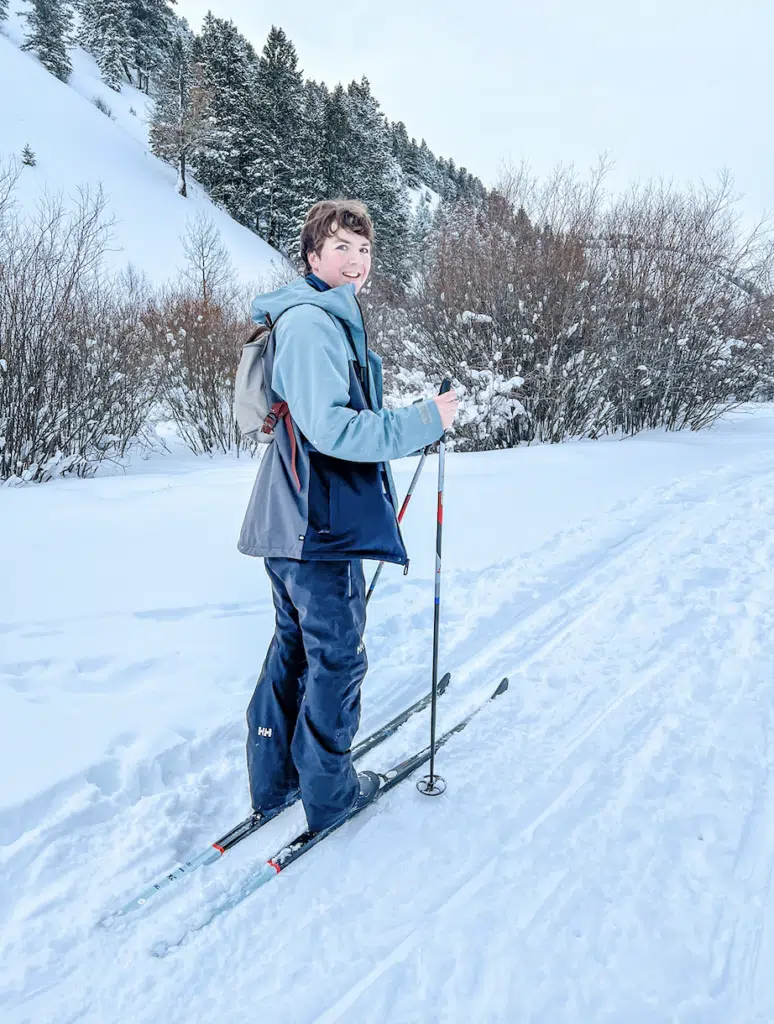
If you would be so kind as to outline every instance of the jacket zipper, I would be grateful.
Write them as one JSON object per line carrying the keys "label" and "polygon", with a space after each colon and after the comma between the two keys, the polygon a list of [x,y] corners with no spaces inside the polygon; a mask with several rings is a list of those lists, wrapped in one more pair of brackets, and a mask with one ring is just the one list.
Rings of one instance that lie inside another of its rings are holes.
{"label": "jacket zipper", "polygon": [[356,294],[354,297],[360,313],[363,328],[365,343],[365,348],[366,398],[367,405],[372,409],[372,403],[370,387],[370,370],[369,359],[368,334],[362,309]]}
{"label": "jacket zipper", "polygon": [[[370,366],[369,357],[368,334],[362,309],[356,294],[354,297],[360,313],[365,342],[365,372],[366,376],[365,385],[365,393],[364,398],[369,409],[373,410],[370,382]],[[396,528],[401,544],[406,555],[406,560],[404,564],[404,576],[408,574],[410,562],[400,526],[397,520],[397,513],[396,515]],[[386,473],[382,462],[382,471],[385,476],[384,484],[387,484]],[[390,503],[392,506],[392,500],[390,496]]]}

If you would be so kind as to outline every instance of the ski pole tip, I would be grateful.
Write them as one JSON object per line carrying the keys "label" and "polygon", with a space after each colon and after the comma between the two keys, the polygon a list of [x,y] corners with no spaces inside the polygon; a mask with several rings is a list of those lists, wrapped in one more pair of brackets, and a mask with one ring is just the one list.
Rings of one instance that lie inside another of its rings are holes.
{"label": "ski pole tip", "polygon": [[444,778],[434,774],[425,776],[416,783],[416,788],[422,795],[431,796],[437,796],[441,795],[446,791],[447,785]]}

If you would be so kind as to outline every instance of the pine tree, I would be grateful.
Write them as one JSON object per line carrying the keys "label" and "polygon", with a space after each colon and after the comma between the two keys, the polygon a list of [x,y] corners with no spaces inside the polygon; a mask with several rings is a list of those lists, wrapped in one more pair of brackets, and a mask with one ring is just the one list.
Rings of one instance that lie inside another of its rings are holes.
{"label": "pine tree", "polygon": [[422,139],[418,153],[419,174],[423,182],[428,185],[440,194],[442,181],[438,169],[436,159],[424,139]]}
{"label": "pine tree", "polygon": [[259,62],[255,101],[257,124],[255,159],[252,177],[256,230],[270,245],[287,255],[298,237],[305,213],[314,200],[312,190],[316,182],[312,182],[305,163],[303,149],[308,137],[305,133],[305,95],[301,72],[297,68],[297,55],[293,45],[281,29],[272,27]]}
{"label": "pine tree", "polygon": [[0,0],[0,24],[7,19],[9,11],[8,8],[9,0]]}
{"label": "pine tree", "polygon": [[310,206],[327,195],[325,183],[324,162],[326,122],[327,109],[330,102],[330,93],[324,84],[309,80],[304,84],[303,117],[300,141],[300,158],[305,173],[306,189]]}
{"label": "pine tree", "polygon": [[352,151],[350,133],[348,96],[339,83],[332,92],[326,95],[326,103],[323,121],[323,129],[320,140],[321,156],[321,180],[323,197],[331,199],[348,195],[351,189],[351,168],[355,155]]}
{"label": "pine tree", "polygon": [[377,239],[377,251],[382,267],[395,282],[406,284],[409,276],[409,255],[407,250],[410,210],[404,179],[399,165],[392,154],[392,136],[387,122],[370,90],[368,79],[364,77],[359,83],[352,82],[347,91],[348,105],[348,145],[353,157],[349,183],[349,195],[366,203],[374,223]]}
{"label": "pine tree", "polygon": [[22,152],[22,165],[33,167],[36,166],[36,157],[29,144],[26,144]]}
{"label": "pine tree", "polygon": [[158,86],[150,128],[151,147],[154,153],[178,168],[177,192],[183,197],[187,196],[186,170],[190,152],[206,142],[209,127],[210,97],[202,83],[203,75],[201,65],[195,62],[192,57],[194,39],[190,34],[179,32],[172,43],[166,60],[158,73]]}
{"label": "pine tree", "polygon": [[402,121],[392,125],[392,153],[405,175],[407,187],[418,189],[422,181],[419,162],[419,150],[414,139],[409,139],[406,127]]}
{"label": "pine tree", "polygon": [[251,176],[255,159],[256,137],[256,121],[254,97],[257,62],[254,50],[231,22],[216,18],[209,11],[205,18],[201,35],[195,41],[194,58],[201,66],[203,87],[210,97],[209,118],[210,128],[205,139],[195,146],[191,154],[191,164],[199,181],[215,200],[222,203],[236,219],[245,224],[253,224],[251,201],[253,191]]}
{"label": "pine tree", "polygon": [[23,12],[23,17],[27,20],[30,31],[21,49],[35,53],[43,66],[62,81],[67,81],[72,69],[67,49],[72,18],[71,12],[65,0],[27,0],[32,10]]}
{"label": "pine tree", "polygon": [[427,265],[429,253],[428,240],[434,225],[434,214],[429,200],[422,191],[415,210],[410,218],[407,245],[408,261],[413,272],[420,272]]}
{"label": "pine tree", "polygon": [[177,0],[129,0],[128,29],[131,42],[132,63],[136,71],[137,87],[147,92],[149,91],[150,77],[162,68],[169,55],[176,34],[175,27],[175,16],[170,6]]}
{"label": "pine tree", "polygon": [[132,60],[132,42],[130,30],[131,16],[131,0],[81,0],[81,18],[80,43],[95,57],[104,82],[116,91],[120,91],[122,82],[126,79],[131,80],[129,66]]}

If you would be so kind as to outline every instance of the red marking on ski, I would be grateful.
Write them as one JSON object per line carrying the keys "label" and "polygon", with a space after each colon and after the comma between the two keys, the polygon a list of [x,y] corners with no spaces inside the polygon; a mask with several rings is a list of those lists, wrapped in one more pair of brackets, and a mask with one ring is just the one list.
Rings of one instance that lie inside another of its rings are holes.
{"label": "red marking on ski", "polygon": [[267,863],[274,868],[277,873],[281,872],[281,867],[274,861],[270,859]]}
{"label": "red marking on ski", "polygon": [[216,843],[213,843],[212,846],[221,853],[222,856],[225,852],[226,852],[224,848]]}
{"label": "red marking on ski", "polygon": [[441,492],[439,492],[438,499],[438,522],[443,524],[443,496]]}

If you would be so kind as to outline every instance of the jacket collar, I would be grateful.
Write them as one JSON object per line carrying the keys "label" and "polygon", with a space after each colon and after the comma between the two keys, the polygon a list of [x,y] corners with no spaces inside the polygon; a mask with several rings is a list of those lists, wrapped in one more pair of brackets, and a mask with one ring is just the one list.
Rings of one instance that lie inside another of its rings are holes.
{"label": "jacket collar", "polygon": [[331,286],[324,281],[312,272],[309,272],[305,277],[305,281],[319,292],[322,292],[330,290]]}

